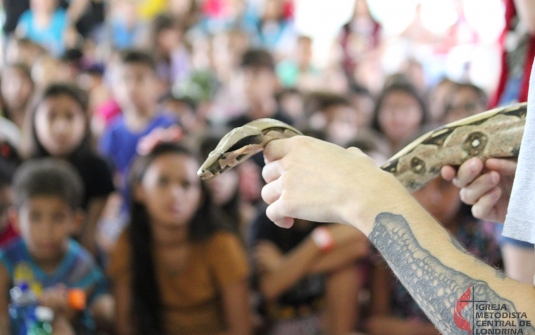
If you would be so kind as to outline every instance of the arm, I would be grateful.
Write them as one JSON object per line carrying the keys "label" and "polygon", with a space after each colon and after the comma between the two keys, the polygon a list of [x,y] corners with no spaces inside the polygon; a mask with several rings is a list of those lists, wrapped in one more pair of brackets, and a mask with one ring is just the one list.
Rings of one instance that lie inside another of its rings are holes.
{"label": "arm", "polygon": [[[355,242],[335,248],[331,251],[319,257],[311,266],[308,273],[321,273],[330,272],[343,267],[351,263],[353,263],[357,260],[366,256],[368,252],[368,241],[355,240]],[[352,229],[356,232],[359,231]]]}
{"label": "arm", "polygon": [[391,277],[393,274],[382,261],[379,263],[374,265],[371,276],[370,299],[371,304],[370,307],[370,313],[372,317],[379,316],[385,316],[389,314],[391,309],[390,302],[390,297],[392,289]]}
{"label": "arm", "polygon": [[527,26],[530,34],[535,36],[535,2],[530,0],[513,0],[518,14],[523,23]]}
{"label": "arm", "polygon": [[[274,300],[298,281],[304,276],[305,276],[312,262],[320,255],[320,251],[311,239],[306,239],[288,255],[283,257],[280,264],[276,268],[271,271],[265,271],[260,274],[260,289],[265,298],[269,300]],[[257,250],[256,253],[261,252],[261,250]]]}
{"label": "arm", "polygon": [[[347,226],[336,224],[325,226],[329,231],[334,241],[334,248],[326,253],[320,251],[310,236],[286,255],[281,255],[280,260],[275,266],[269,266],[267,271],[261,271],[260,286],[261,291],[267,299],[274,299],[284,292],[306,275],[314,273],[326,272],[330,272],[340,268],[366,255],[368,243],[364,239],[364,235],[352,228]],[[257,261],[259,264],[263,253],[268,253],[267,248],[277,248],[269,242],[263,242],[257,248]],[[269,247],[264,245],[269,243]],[[280,255],[280,251],[276,251]]]}
{"label": "arm", "polygon": [[109,294],[103,294],[96,298],[90,307],[90,311],[95,321],[96,327],[97,325],[97,330],[106,332],[111,334],[115,320],[115,310],[114,301],[113,297]]}
{"label": "arm", "polygon": [[130,286],[125,282],[123,283],[117,282],[113,284],[113,297],[115,301],[115,324],[116,330],[115,334],[120,335],[131,335],[135,333],[133,328],[130,316],[131,300],[131,293]]}
{"label": "arm", "polygon": [[222,297],[226,320],[228,327],[228,331],[219,335],[248,335],[252,333],[251,313],[249,303],[249,288],[246,280],[243,280],[236,283],[227,285],[222,288]]}
{"label": "arm", "polygon": [[[530,325],[520,325],[520,321],[535,322],[535,291],[533,287],[507,278],[501,273],[477,260],[458,247],[448,234],[411,196],[393,176],[379,169],[373,161],[359,150],[352,148],[346,150],[331,144],[310,138],[296,136],[290,139],[273,141],[268,144],[264,152],[268,162],[262,173],[268,183],[261,192],[264,200],[270,204],[267,210],[268,217],[281,226],[290,226],[293,222],[292,217],[314,221],[337,222],[353,225],[363,232],[376,246],[397,276],[440,331],[447,334],[461,334],[465,331],[460,329],[453,317],[455,308],[461,309],[462,305],[457,303],[468,289],[476,299],[504,307],[508,314],[518,327],[522,327],[523,334],[535,334],[535,328]],[[468,309],[461,314],[471,326],[483,320],[481,314],[471,313]]]}
{"label": "arm", "polygon": [[69,6],[67,12],[67,14],[69,19],[72,24],[76,24],[77,22],[84,13],[88,6],[90,2],[90,0],[73,0]]}
{"label": "arm", "polygon": [[81,237],[81,244],[94,256],[96,256],[97,252],[96,234],[98,221],[100,219],[106,205],[108,197],[105,196],[90,200],[87,209],[87,214],[84,226],[82,230]]}
{"label": "arm", "polygon": [[10,325],[10,320],[8,310],[9,300],[7,292],[9,292],[10,286],[10,277],[8,272],[4,265],[0,263],[0,292],[3,292],[3,294],[0,294],[0,334],[11,334]]}
{"label": "arm", "polygon": [[389,316],[377,316],[371,318],[368,323],[368,327],[367,334],[372,335],[438,335],[439,333],[433,324],[420,322],[418,321],[414,322],[397,317]]}

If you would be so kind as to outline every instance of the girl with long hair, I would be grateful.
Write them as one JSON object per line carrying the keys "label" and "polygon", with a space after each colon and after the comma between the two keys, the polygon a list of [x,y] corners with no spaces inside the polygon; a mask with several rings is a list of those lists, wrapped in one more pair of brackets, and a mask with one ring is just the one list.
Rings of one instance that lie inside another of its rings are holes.
{"label": "girl with long hair", "polygon": [[116,300],[117,334],[123,335],[138,334],[149,335],[190,334],[250,334],[249,290],[247,283],[248,269],[245,251],[239,239],[212,207],[209,195],[196,173],[200,163],[192,153],[175,143],[158,143],[148,153],[137,157],[130,171],[130,223],[120,237],[112,254],[108,272],[113,284],[113,292]]}

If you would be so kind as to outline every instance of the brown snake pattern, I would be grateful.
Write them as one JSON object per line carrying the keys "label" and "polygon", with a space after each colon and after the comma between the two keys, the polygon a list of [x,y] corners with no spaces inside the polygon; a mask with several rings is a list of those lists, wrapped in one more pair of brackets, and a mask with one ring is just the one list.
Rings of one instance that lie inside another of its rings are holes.
{"label": "brown snake pattern", "polygon": [[[524,128],[527,109],[527,103],[519,103],[509,106],[490,110],[440,127],[422,136],[407,146],[387,161],[381,168],[386,171],[391,173],[411,192],[417,190],[436,177],[443,165],[459,165],[471,157],[479,157],[483,159],[494,157],[517,157],[519,150]],[[237,165],[262,150],[265,145],[271,140],[290,137],[301,134],[298,130],[282,122],[271,119],[260,119],[233,130],[226,134],[198,171],[198,175],[204,179],[210,179]]]}

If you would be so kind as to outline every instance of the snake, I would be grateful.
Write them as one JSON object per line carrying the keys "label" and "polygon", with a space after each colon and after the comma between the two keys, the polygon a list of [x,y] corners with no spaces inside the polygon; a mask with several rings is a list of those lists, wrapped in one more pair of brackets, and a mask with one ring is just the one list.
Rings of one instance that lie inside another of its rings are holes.
{"label": "snake", "polygon": [[[381,169],[394,175],[401,184],[411,192],[418,190],[439,175],[441,168],[446,165],[457,166],[472,157],[478,157],[484,160],[490,158],[513,158],[518,157],[527,113],[527,103],[518,103],[493,109],[456,121],[443,125],[421,136],[409,144],[381,165]],[[253,121],[232,130],[223,137],[201,166],[197,173],[203,180],[213,178],[234,167],[256,154],[262,151],[266,144],[273,140],[287,138],[303,134],[299,130],[283,122],[273,119],[265,118]]]}

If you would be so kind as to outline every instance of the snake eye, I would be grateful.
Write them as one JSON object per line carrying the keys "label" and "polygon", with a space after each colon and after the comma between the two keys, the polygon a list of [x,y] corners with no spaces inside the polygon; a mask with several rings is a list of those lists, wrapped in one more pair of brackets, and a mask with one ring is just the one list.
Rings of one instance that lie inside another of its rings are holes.
{"label": "snake eye", "polygon": [[228,152],[232,152],[242,148],[248,145],[257,144],[261,143],[262,139],[261,140],[262,135],[251,135],[243,138],[238,141],[226,151]]}

